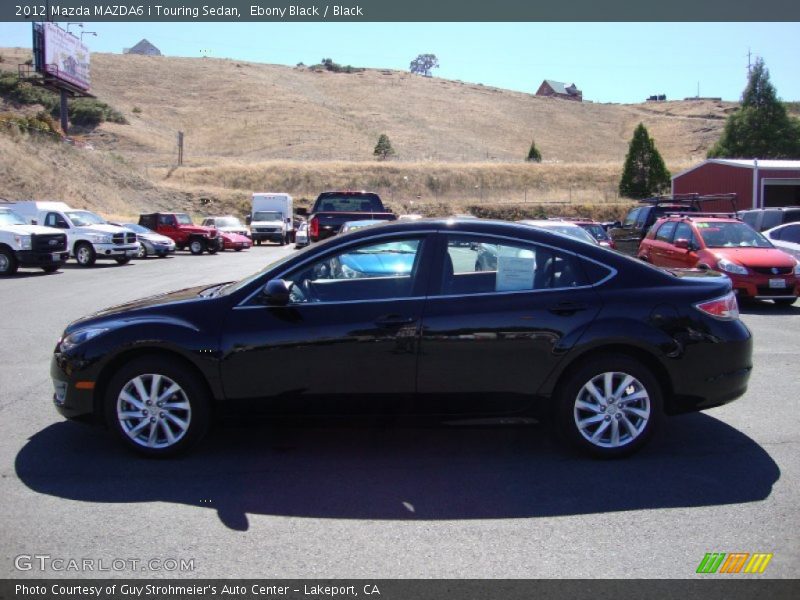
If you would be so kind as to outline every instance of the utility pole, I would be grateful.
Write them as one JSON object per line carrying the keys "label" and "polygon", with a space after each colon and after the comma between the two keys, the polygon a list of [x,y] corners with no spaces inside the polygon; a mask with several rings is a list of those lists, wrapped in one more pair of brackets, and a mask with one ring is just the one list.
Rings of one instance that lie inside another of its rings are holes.
{"label": "utility pole", "polygon": [[747,68],[748,72],[748,76],[750,75],[752,67],[751,60],[751,51],[749,47],[747,55],[748,59],[748,64]]}
{"label": "utility pole", "polygon": [[178,131],[177,136],[178,159],[177,162],[178,166],[182,166],[183,162],[184,137],[184,133],[182,131]]}

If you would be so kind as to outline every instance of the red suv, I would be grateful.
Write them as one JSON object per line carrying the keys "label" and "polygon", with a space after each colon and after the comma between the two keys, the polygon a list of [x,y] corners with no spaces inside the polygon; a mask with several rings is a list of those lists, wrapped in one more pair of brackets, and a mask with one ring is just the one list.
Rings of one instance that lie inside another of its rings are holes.
{"label": "red suv", "polygon": [[794,304],[799,292],[800,262],[772,245],[765,237],[738,219],[726,217],[672,215],[658,220],[639,246],[638,257],[657,266],[689,268],[693,267],[708,268],[726,274],[732,281],[735,292],[742,298],[771,299],[777,304]]}

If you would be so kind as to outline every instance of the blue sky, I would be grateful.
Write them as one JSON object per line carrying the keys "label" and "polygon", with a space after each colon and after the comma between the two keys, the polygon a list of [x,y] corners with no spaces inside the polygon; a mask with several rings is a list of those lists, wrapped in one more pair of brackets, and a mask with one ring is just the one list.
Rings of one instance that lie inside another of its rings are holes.
{"label": "blue sky", "polygon": [[[411,60],[420,53],[436,53],[441,65],[434,76],[534,93],[543,78],[577,84],[586,99],[601,102],[638,102],[653,94],[665,93],[670,100],[697,95],[715,97],[738,100],[746,82],[748,52],[764,58],[780,97],[786,100],[800,100],[800,23],[314,23],[86,23],[83,30],[97,32],[98,36],[83,36],[92,51],[118,53],[145,37],[170,56],[207,56],[286,65],[313,64],[328,56],[338,63],[356,66],[407,70]],[[30,47],[30,23],[0,23],[0,46]],[[72,25],[72,33],[82,30]]]}

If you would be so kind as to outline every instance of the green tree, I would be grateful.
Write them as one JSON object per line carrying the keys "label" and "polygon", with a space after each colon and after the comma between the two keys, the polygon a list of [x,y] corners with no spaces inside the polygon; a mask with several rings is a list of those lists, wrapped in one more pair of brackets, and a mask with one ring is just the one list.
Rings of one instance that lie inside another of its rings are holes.
{"label": "green tree", "polygon": [[420,74],[427,77],[431,77],[431,69],[439,67],[438,58],[433,54],[419,54],[410,64],[410,72],[413,73]]}
{"label": "green tree", "polygon": [[535,147],[535,141],[532,141],[531,145],[526,158],[526,161],[531,162],[541,162],[542,158],[540,151]]}
{"label": "green tree", "polygon": [[392,146],[388,136],[385,134],[381,134],[378,139],[376,146],[375,146],[373,154],[379,158],[379,160],[385,160],[390,156],[395,154],[395,151]]}
{"label": "green tree", "polygon": [[721,139],[708,151],[708,157],[739,158],[800,158],[800,121],[788,115],[785,105],[778,99],[776,91],[769,78],[769,72],[761,58],[757,58],[750,72],[747,85],[742,96],[742,106],[728,118]]}
{"label": "green tree", "polygon": [[640,123],[635,130],[629,146],[619,186],[619,192],[621,196],[638,199],[646,198],[665,191],[670,188],[670,173],[666,168],[663,160],[655,146],[654,140],[650,136],[644,125]]}

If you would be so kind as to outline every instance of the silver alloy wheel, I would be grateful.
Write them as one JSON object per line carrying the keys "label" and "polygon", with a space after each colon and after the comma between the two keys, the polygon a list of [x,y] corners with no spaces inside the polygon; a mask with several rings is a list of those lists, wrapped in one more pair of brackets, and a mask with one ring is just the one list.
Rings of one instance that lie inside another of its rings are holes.
{"label": "silver alloy wheel", "polygon": [[192,242],[191,240],[189,247],[190,247],[190,251],[195,254],[199,254],[203,252],[203,243],[199,240],[193,240]]}
{"label": "silver alloy wheel", "polygon": [[623,447],[633,442],[645,429],[651,417],[651,402],[647,390],[641,382],[631,375],[623,372],[605,372],[595,376],[582,387],[574,402],[574,420],[578,430],[585,439],[595,446],[605,448],[616,448]]}
{"label": "silver alloy wheel", "polygon": [[190,426],[192,414],[191,405],[185,392],[175,381],[161,374],[141,374],[128,381],[122,388],[116,401],[116,416],[122,431],[136,444],[146,448],[163,449],[178,443],[186,434]]}
{"label": "silver alloy wheel", "polygon": [[137,253],[137,257],[140,258],[145,258],[147,255],[147,250],[145,244],[142,242],[139,243],[139,248]]}
{"label": "silver alloy wheel", "polygon": [[0,253],[0,273],[4,273],[8,271],[10,267],[10,262],[8,258],[4,253]]}
{"label": "silver alloy wheel", "polygon": [[81,245],[78,249],[76,255],[76,259],[78,263],[82,264],[88,264],[91,259],[91,249],[85,245]]}

